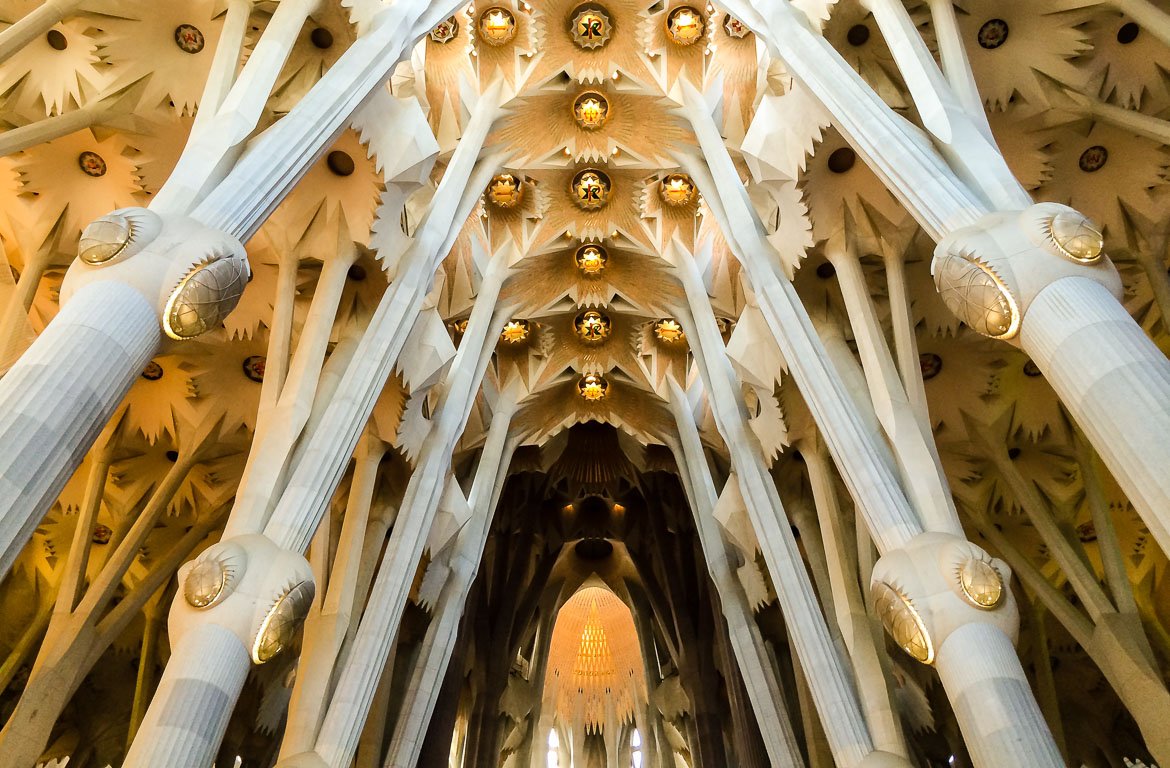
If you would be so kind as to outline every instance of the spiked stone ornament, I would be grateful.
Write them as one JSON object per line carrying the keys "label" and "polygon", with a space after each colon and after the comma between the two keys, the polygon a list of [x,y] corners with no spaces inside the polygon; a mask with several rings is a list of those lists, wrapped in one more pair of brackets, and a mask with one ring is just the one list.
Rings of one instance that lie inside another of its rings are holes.
{"label": "spiked stone ornament", "polygon": [[530,332],[530,326],[527,320],[519,319],[515,319],[508,322],[505,326],[500,335],[501,340],[510,345],[520,344],[528,340]]}
{"label": "spiked stone ornament", "polygon": [[487,195],[492,204],[501,209],[510,209],[519,205],[523,199],[523,189],[518,179],[510,173],[504,173],[495,176],[489,185]]}
{"label": "spiked stone ornament", "polygon": [[577,386],[580,396],[585,400],[591,402],[596,402],[604,399],[607,395],[609,387],[609,383],[603,375],[599,373],[586,373],[580,379]]}
{"label": "spiked stone ornament", "polygon": [[577,249],[574,260],[577,267],[585,276],[595,277],[603,272],[608,262],[608,254],[606,249],[598,244],[586,244]]}

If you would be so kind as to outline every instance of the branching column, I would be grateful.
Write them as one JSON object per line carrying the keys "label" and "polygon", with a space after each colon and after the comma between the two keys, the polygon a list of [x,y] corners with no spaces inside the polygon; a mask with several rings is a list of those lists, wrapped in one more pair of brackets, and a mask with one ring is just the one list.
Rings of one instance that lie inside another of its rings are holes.
{"label": "branching column", "polygon": [[414,665],[407,690],[384,764],[385,768],[412,768],[416,765],[431,716],[437,702],[458,635],[460,621],[469,591],[477,573],[495,509],[516,441],[508,439],[508,430],[516,406],[504,396],[498,403],[479,462],[468,502],[471,509],[471,518],[460,533],[447,566],[451,571],[443,588],[419,655]]}
{"label": "branching column", "polygon": [[[236,305],[250,274],[243,246],[339,132],[355,109],[385,82],[396,63],[409,52],[414,41],[458,7],[453,1],[436,4],[413,0],[388,7],[379,16],[370,33],[358,40],[290,113],[262,135],[229,174],[222,166],[225,154],[201,156],[201,166],[218,168],[227,174],[195,208],[173,206],[162,213],[139,208],[116,211],[93,222],[81,236],[78,259],[70,269],[62,289],[62,312],[6,375],[0,389],[0,418],[15,420],[12,427],[0,421],[0,455],[7,457],[2,479],[16,486],[0,485],[0,574],[5,573],[67,476],[77,467],[99,430],[163,340],[162,330],[175,339],[193,338],[217,325]],[[256,63],[265,73],[244,83],[274,79],[290,40]],[[158,197],[165,199],[168,188],[185,186],[184,178],[171,178]],[[280,34],[294,39],[300,26],[285,23]],[[67,306],[84,295],[84,303],[71,312]],[[95,283],[109,283],[117,287],[97,289]]]}
{"label": "branching column", "polygon": [[764,642],[741,587],[734,577],[714,514],[716,494],[690,407],[685,394],[673,379],[669,381],[671,406],[679,433],[676,461],[680,468],[711,577],[718,591],[720,604],[728,626],[729,636],[772,766],[804,766],[784,701],[784,694],[764,646]]}
{"label": "branching column", "polygon": [[774,584],[797,653],[806,672],[814,698],[837,762],[846,768],[858,766],[905,765],[904,759],[875,751],[855,691],[834,646],[774,484],[763,463],[763,456],[749,428],[738,395],[739,390],[710,307],[709,299],[693,260],[682,254],[676,266],[690,305],[689,315],[681,313],[716,422],[731,453],[732,466]]}
{"label": "branching column", "polygon": [[[1025,194],[1018,202],[994,172],[971,166],[960,167],[962,180],[919,129],[893,113],[826,41],[810,29],[807,18],[788,2],[765,3],[754,0],[730,0],[729,9],[749,21],[782,58],[789,72],[823,104],[847,139],[938,243],[932,268],[937,288],[948,307],[977,332],[1018,345],[1033,359],[1110,468],[1163,550],[1170,550],[1170,441],[1161,438],[1170,432],[1170,362],[1120,304],[1121,280],[1105,255],[1100,231],[1079,212],[1057,204],[1032,205]],[[933,61],[904,48],[925,48],[920,39],[903,34],[905,10],[871,0],[882,13],[877,19],[895,47],[918,107],[957,100],[932,70]],[[943,126],[926,125],[951,155],[967,148]],[[1165,28],[1165,14],[1145,14],[1150,28]],[[1132,3],[1134,10],[1151,10],[1148,3]],[[952,57],[950,81],[959,81]]]}

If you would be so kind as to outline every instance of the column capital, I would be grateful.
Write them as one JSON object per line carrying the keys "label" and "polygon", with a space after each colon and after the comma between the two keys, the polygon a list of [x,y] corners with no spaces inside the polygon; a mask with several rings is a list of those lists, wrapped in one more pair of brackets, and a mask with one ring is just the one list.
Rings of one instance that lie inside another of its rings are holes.
{"label": "column capital", "polygon": [[63,305],[80,289],[91,283],[113,281],[124,283],[141,293],[158,313],[163,332],[172,339],[181,340],[193,338],[217,327],[235,307],[251,275],[245,248],[238,239],[189,217],[175,214],[162,215],[146,208],[132,207],[113,211],[91,222],[80,236],[78,256],[68,271],[62,287],[61,300]]}
{"label": "column capital", "polygon": [[315,594],[315,585],[310,564],[301,554],[278,548],[271,540],[261,534],[246,534],[218,542],[178,570],[180,589],[172,605],[168,626],[171,637],[177,640],[194,627],[205,624],[215,624],[231,631],[249,651],[253,664],[263,664],[284,650],[311,607]]}
{"label": "column capital", "polygon": [[992,557],[979,546],[951,534],[926,532],[914,537],[904,546],[886,553],[875,565],[871,579],[871,594],[876,605],[876,611],[887,631],[910,656],[924,663],[933,664],[939,650],[954,631],[968,623],[983,623],[993,625],[1014,641],[1018,634],[1019,622],[1018,608],[1009,586],[1012,571],[1003,561]]}
{"label": "column capital", "polygon": [[1119,299],[1122,293],[1121,279],[1105,253],[1102,231],[1083,214],[1067,206],[1055,203],[1040,203],[1020,211],[997,211],[985,215],[975,224],[952,231],[937,244],[931,270],[935,284],[944,302],[962,321],[981,334],[1017,345],[1024,317],[1030,304],[1049,285],[1066,277],[1085,277],[1102,285]]}

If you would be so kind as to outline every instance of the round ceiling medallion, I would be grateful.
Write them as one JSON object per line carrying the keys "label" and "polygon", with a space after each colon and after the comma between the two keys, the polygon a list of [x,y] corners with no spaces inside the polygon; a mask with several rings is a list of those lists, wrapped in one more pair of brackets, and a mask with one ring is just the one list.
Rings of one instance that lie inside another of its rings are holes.
{"label": "round ceiling medallion", "polygon": [[667,31],[672,41],[681,46],[688,46],[698,41],[705,34],[706,24],[704,17],[696,8],[684,5],[675,8],[669,15],[667,21]]}
{"label": "round ceiling medallion", "polygon": [[517,29],[514,15],[507,9],[497,6],[486,9],[479,17],[478,25],[480,36],[487,44],[494,46],[501,46],[509,42],[515,37]]}
{"label": "round ceiling medallion", "polygon": [[582,210],[597,210],[605,206],[610,196],[611,184],[607,175],[597,169],[585,169],[575,175],[572,182],[572,192],[576,203]]}
{"label": "round ceiling medallion", "polygon": [[922,663],[931,664],[934,659],[934,649],[923,621],[909,599],[894,587],[879,581],[872,584],[871,591],[876,611],[887,631],[898,645],[909,655]]}
{"label": "round ceiling medallion", "polygon": [[577,96],[573,104],[573,113],[574,119],[578,126],[586,130],[595,130],[602,127],[607,121],[609,116],[609,102],[603,94],[593,91],[586,91]]}
{"label": "round ceiling medallion", "polygon": [[496,206],[503,209],[510,209],[516,207],[522,201],[523,193],[519,180],[511,174],[505,173],[494,176],[489,185],[487,192],[489,200]]}
{"label": "round ceiling medallion", "polygon": [[943,370],[943,362],[942,357],[935,353],[928,352],[920,354],[919,359],[921,375],[924,381],[935,378]]}
{"label": "round ceiling medallion", "polygon": [[196,26],[189,24],[181,24],[174,30],[174,39],[177,46],[186,53],[191,54],[196,54],[202,51],[205,46],[205,38],[202,32]]}
{"label": "round ceiling medallion", "polygon": [[146,365],[140,375],[144,379],[151,381],[156,381],[161,379],[164,375],[164,369],[158,362],[151,360]]}
{"label": "round ceiling medallion", "polygon": [[501,332],[500,336],[501,340],[509,344],[519,344],[526,341],[529,337],[530,333],[530,326],[527,320],[519,319],[515,319],[508,322]]}
{"label": "round ceiling medallion", "polygon": [[1101,170],[1107,163],[1109,156],[1109,152],[1107,148],[1103,146],[1097,145],[1084,150],[1079,159],[1078,164],[1082,172],[1091,173]]}
{"label": "round ceiling medallion", "polygon": [[598,373],[586,373],[580,379],[577,386],[580,396],[587,401],[594,402],[601,400],[607,395],[609,384],[602,374]]}
{"label": "round ceiling medallion", "polygon": [[242,363],[242,370],[245,376],[250,380],[257,383],[262,383],[264,379],[266,364],[266,357],[259,355],[253,355],[245,358]]}
{"label": "round ceiling medallion", "polygon": [[984,23],[978,31],[977,39],[980,46],[985,49],[989,50],[993,50],[998,48],[1006,42],[1010,33],[1010,28],[1006,21],[997,18],[993,18]]}
{"label": "round ceiling medallion", "polygon": [[459,30],[458,21],[454,15],[434,26],[429,35],[430,40],[436,43],[443,44],[447,43],[453,40],[458,36]]}
{"label": "round ceiling medallion", "polygon": [[726,14],[723,21],[723,27],[726,34],[730,37],[737,39],[742,39],[747,37],[752,31],[739,20],[729,14]]}
{"label": "round ceiling medallion", "polygon": [[595,310],[590,310],[580,314],[575,318],[574,327],[578,336],[583,342],[591,344],[599,344],[607,340],[611,332],[611,322],[607,316]]}
{"label": "round ceiling medallion", "polygon": [[46,40],[52,49],[59,51],[65,50],[68,46],[68,41],[64,34],[59,30],[55,29],[51,29],[46,34]]}
{"label": "round ceiling medallion", "polygon": [[108,544],[111,540],[113,532],[111,528],[98,522],[94,527],[91,536],[92,543],[103,545]]}
{"label": "round ceiling medallion", "polygon": [[678,344],[685,341],[685,334],[681,326],[678,321],[672,318],[664,318],[655,323],[654,333],[657,339],[662,343],[670,345]]}
{"label": "round ceiling medallion", "polygon": [[78,164],[81,170],[87,175],[91,177],[97,178],[105,175],[108,169],[105,161],[98,153],[91,151],[82,151],[78,157]]}
{"label": "round ceiling medallion", "polygon": [[688,205],[697,198],[697,190],[689,175],[678,173],[665,175],[661,182],[659,191],[661,199],[667,204],[673,207],[680,207]]}
{"label": "round ceiling medallion", "polygon": [[608,255],[606,250],[603,246],[594,244],[586,244],[577,249],[575,256],[575,262],[578,269],[587,276],[595,276],[601,273],[606,267],[608,260]]}
{"label": "round ceiling medallion", "polygon": [[588,50],[596,49],[606,46],[612,34],[612,24],[605,10],[599,6],[590,4],[581,6],[574,11],[570,28],[570,33],[573,40],[580,48]]}
{"label": "round ceiling medallion", "polygon": [[960,567],[958,575],[962,594],[967,601],[978,608],[989,610],[999,605],[1003,597],[1004,589],[1003,581],[998,572],[989,562],[978,558],[970,558]]}

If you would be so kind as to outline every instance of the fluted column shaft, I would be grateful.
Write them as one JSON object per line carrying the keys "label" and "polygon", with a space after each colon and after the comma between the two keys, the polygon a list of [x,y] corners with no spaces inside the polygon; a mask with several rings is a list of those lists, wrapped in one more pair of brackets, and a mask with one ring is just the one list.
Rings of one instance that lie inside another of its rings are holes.
{"label": "fluted column shaft", "polygon": [[687,404],[685,394],[676,382],[670,380],[670,402],[679,433],[676,462],[680,467],[707,565],[719,596],[720,605],[728,626],[729,639],[773,768],[804,767],[780,685],[767,653],[764,642],[741,587],[733,573],[714,513],[716,494],[703,454],[698,430]]}
{"label": "fluted column shaft", "polygon": [[450,564],[451,571],[413,669],[410,681],[383,768],[414,768],[452,656],[468,594],[477,573],[496,505],[516,442],[508,440],[508,431],[515,408],[514,404],[501,401],[495,414],[481,455],[469,499],[472,516],[459,535]]}
{"label": "fluted column shaft", "polygon": [[139,732],[154,738],[135,738],[123,764],[123,768],[202,768],[211,765],[251,665],[249,651],[237,636],[227,628],[211,623],[199,626],[184,636],[174,649]]}
{"label": "fluted column shaft", "polygon": [[331,768],[346,768],[352,759],[382,669],[386,663],[419,561],[447,483],[454,446],[465,426],[494,347],[494,340],[508,318],[510,308],[502,307],[493,312],[501,281],[500,270],[489,269],[463,340],[462,348],[449,374],[446,391],[437,408],[434,422],[405,493],[402,505],[351,650],[340,675],[314,749]]}
{"label": "fluted column shaft", "polygon": [[1095,281],[1072,277],[1053,282],[1031,302],[1019,340],[1089,438],[1144,519],[1162,549],[1170,553],[1170,409],[1170,362],[1108,291]]}
{"label": "fluted column shaft", "polygon": [[1060,767],[1066,765],[1053,740],[1021,739],[1019,734],[1048,732],[1047,726],[1011,642],[1004,634],[988,624],[968,623],[955,630],[939,648],[935,663],[974,763],[978,766]]}
{"label": "fluted column shaft", "polygon": [[[499,89],[491,89],[480,98],[486,100],[470,122],[436,192],[426,221],[418,231],[415,241],[400,267],[400,272],[383,297],[321,420],[296,457],[288,482],[266,526],[266,534],[281,546],[300,552],[305,549],[339,481],[377,399],[407,340],[402,328],[415,321],[438,266],[496,168],[495,162],[476,162],[495,116]],[[247,529],[255,520],[238,520],[233,516],[226,529],[231,532]]]}
{"label": "fluted column shaft", "polygon": [[6,574],[43,515],[157,348],[160,337],[158,317],[154,309],[137,290],[118,283],[100,283],[80,290],[0,381],[0,507],[0,577]]}
{"label": "fluted column shaft", "polygon": [[728,447],[735,476],[730,482],[738,482],[780,602],[797,655],[807,674],[813,696],[836,760],[844,768],[854,768],[875,750],[851,681],[835,649],[777,491],[765,468],[758,443],[747,425],[735,376],[727,359],[706,293],[693,260],[683,257],[677,267],[691,307],[691,317],[682,317],[708,396],[715,421]]}

